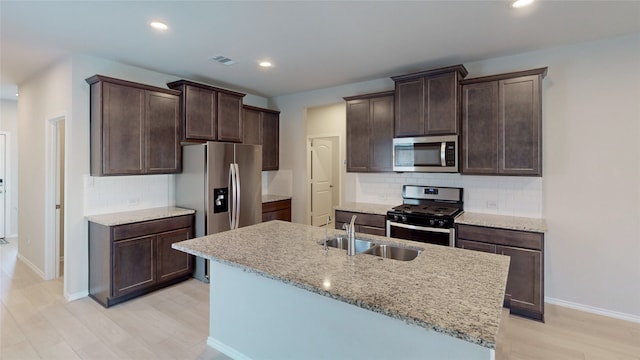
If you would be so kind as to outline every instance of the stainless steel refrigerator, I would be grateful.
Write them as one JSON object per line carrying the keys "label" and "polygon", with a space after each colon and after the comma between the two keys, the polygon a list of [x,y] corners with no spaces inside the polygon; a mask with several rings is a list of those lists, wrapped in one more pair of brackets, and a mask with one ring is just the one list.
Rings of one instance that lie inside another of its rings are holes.
{"label": "stainless steel refrigerator", "polygon": [[[183,147],[183,171],[176,176],[175,185],[176,205],[196,210],[195,237],[217,233],[261,222],[262,216],[261,170],[262,166],[261,146],[229,143],[208,142],[200,145],[188,145]],[[202,281],[209,282],[208,262],[203,258],[196,256],[194,277]]]}

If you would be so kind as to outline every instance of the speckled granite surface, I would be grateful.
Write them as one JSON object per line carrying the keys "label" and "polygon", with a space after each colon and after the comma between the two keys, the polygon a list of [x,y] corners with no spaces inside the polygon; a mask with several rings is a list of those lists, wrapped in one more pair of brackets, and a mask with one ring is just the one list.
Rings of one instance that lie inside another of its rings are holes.
{"label": "speckled granite surface", "polygon": [[[381,258],[361,253],[349,258],[343,249],[329,248],[327,254],[320,245],[325,233],[324,228],[279,221],[271,221],[255,225],[172,244],[175,249],[247,270],[322,295],[449,335],[489,348],[494,348],[500,320],[510,258],[504,256],[363,234],[356,237],[368,238],[381,243],[390,242],[403,246],[416,246],[425,249],[416,259],[407,262]],[[345,233],[331,229],[328,235]]]}
{"label": "speckled granite surface", "polygon": [[154,208],[132,211],[85,216],[86,219],[93,222],[107,226],[112,226],[138,222],[166,218],[196,213],[195,210],[176,207],[160,207],[158,208]]}
{"label": "speckled granite surface", "polygon": [[513,230],[517,230],[543,233],[547,231],[545,219],[508,216],[490,214],[474,213],[466,212],[466,211],[456,218],[454,223],[499,228]]}
{"label": "speckled granite surface", "polygon": [[335,210],[340,210],[354,212],[366,213],[382,215],[386,215],[387,211],[398,205],[391,206],[393,205],[374,204],[370,203],[349,202],[343,204],[339,206],[334,207]]}
{"label": "speckled granite surface", "polygon": [[277,195],[269,194],[265,194],[263,195],[262,196],[262,203],[274,202],[278,201],[291,199],[291,196]]}

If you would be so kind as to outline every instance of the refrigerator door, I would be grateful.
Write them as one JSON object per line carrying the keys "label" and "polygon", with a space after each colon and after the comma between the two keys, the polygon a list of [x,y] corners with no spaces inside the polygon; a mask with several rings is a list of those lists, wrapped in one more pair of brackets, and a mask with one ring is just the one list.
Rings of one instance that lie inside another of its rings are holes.
{"label": "refrigerator door", "polygon": [[235,144],[235,162],[237,165],[236,176],[239,180],[239,188],[238,207],[237,211],[238,215],[237,224],[241,227],[256,224],[262,222],[262,147],[258,145]]}
{"label": "refrigerator door", "polygon": [[[234,156],[234,144],[209,142],[207,144],[207,167],[206,172],[208,179],[207,184],[208,190],[207,194],[209,207],[207,208],[206,231],[207,234],[213,234],[232,229],[230,228],[230,212],[232,209],[232,195],[229,181],[231,164],[233,164]],[[220,199],[216,199],[214,194],[224,194],[224,189],[228,190],[226,193],[228,197],[225,201],[227,201],[228,207],[213,208],[216,201],[220,202]]]}

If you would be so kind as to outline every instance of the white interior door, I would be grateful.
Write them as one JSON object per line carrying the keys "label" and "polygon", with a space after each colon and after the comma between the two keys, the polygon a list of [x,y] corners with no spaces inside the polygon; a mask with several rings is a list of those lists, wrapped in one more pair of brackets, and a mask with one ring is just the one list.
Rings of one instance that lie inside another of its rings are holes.
{"label": "white interior door", "polygon": [[0,238],[5,238],[5,210],[6,186],[5,182],[6,176],[5,177],[6,154],[6,134],[0,134]]}
{"label": "white interior door", "polygon": [[312,197],[311,202],[312,226],[318,226],[325,225],[327,221],[327,217],[332,213],[332,180],[333,176],[332,172],[333,164],[332,165],[333,146],[332,141],[323,139],[313,139],[311,153],[311,189]]}
{"label": "white interior door", "polygon": [[56,130],[56,183],[56,258],[58,261],[58,265],[56,269],[56,277],[64,276],[64,191],[65,185],[64,187],[65,178],[64,174],[65,164],[65,120],[57,121]]}

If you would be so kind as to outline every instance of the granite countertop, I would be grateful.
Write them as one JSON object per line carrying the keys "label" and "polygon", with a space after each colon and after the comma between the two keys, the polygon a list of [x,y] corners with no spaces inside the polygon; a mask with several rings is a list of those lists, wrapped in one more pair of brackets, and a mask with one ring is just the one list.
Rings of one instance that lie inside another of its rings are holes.
{"label": "granite countertop", "polygon": [[268,194],[264,194],[263,196],[262,194],[262,203],[277,202],[275,201],[290,200],[291,198],[291,196],[279,195]]}
{"label": "granite countertop", "polygon": [[347,202],[339,206],[335,206],[334,209],[337,210],[364,213],[374,214],[381,215],[386,215],[387,211],[391,210],[394,206],[389,205],[368,203],[351,202]]}
{"label": "granite countertop", "polygon": [[186,215],[195,213],[195,210],[169,206],[171,207],[162,207],[139,210],[122,212],[111,213],[95,215],[89,215],[85,216],[86,220],[106,226],[113,226],[152,220]]}
{"label": "granite countertop", "polygon": [[455,219],[455,223],[459,224],[474,225],[488,227],[500,228],[512,230],[516,230],[543,233],[547,231],[545,219],[509,216],[467,212],[466,211]]}
{"label": "granite countertop", "polygon": [[[405,262],[363,254],[346,256],[346,250],[330,248],[326,254],[320,244],[325,234],[325,228],[279,221],[268,222],[172,244],[175,249],[240,268],[325,296],[452,336],[489,348],[495,348],[509,265],[509,257],[504,256],[357,233],[358,238],[368,238],[380,243],[393,243],[402,246],[422,247],[424,251],[414,260]],[[340,230],[330,229],[328,235],[345,233]]]}

